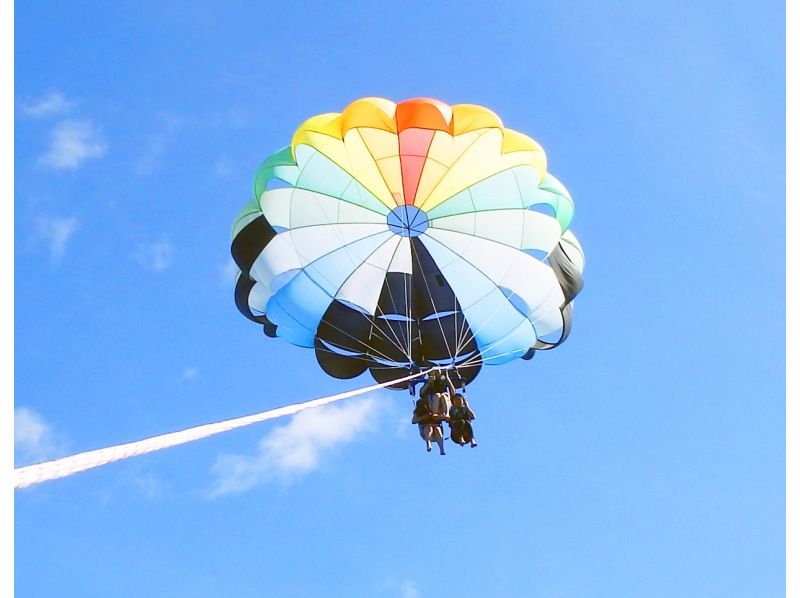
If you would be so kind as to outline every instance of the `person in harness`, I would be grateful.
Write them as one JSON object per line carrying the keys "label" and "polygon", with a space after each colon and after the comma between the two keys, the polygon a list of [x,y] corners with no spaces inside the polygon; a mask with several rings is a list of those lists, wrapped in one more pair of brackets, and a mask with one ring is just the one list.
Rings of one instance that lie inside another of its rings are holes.
{"label": "person in harness", "polygon": [[432,450],[432,442],[436,442],[440,450],[440,455],[445,455],[443,429],[442,422],[449,420],[449,397],[455,395],[455,389],[447,374],[440,371],[437,371],[428,376],[427,380],[420,390],[420,397],[416,402],[411,423],[418,424],[420,435],[425,442],[427,452]]}
{"label": "person in harness", "polygon": [[453,393],[453,403],[449,411],[450,439],[454,442],[462,446],[469,443],[472,448],[477,447],[477,441],[475,440],[471,421],[475,419],[475,415],[468,405],[464,396],[459,393]]}

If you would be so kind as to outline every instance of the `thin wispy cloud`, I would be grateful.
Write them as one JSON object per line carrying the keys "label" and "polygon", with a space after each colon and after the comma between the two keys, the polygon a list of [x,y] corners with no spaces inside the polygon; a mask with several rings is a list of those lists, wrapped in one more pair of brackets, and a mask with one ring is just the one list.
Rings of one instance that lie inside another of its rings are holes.
{"label": "thin wispy cloud", "polygon": [[217,479],[209,496],[213,497],[231,493],[240,493],[272,480],[290,480],[317,469],[327,455],[344,445],[356,440],[369,430],[376,411],[380,406],[380,402],[369,396],[343,404],[323,406],[298,413],[285,425],[277,428],[261,440],[258,452],[254,455],[220,455],[212,470]]}
{"label": "thin wispy cloud", "polygon": [[135,259],[143,266],[156,272],[161,272],[167,270],[172,264],[174,257],[174,247],[170,241],[163,239],[155,242],[145,242],[140,244],[135,255]]}
{"label": "thin wispy cloud", "polygon": [[215,175],[221,178],[228,178],[234,173],[234,164],[232,160],[225,155],[221,155],[214,163],[212,169]]}
{"label": "thin wispy cloud", "polygon": [[148,175],[157,171],[164,165],[164,158],[175,139],[178,132],[184,124],[184,118],[170,112],[164,112],[157,115],[158,130],[146,138],[142,146],[143,150],[141,154],[134,164],[134,171],[140,175]]}
{"label": "thin wispy cloud", "polygon": [[407,578],[400,581],[399,577],[392,576],[383,583],[378,590],[378,594],[382,596],[396,596],[400,598],[419,598],[420,593],[415,581]]}
{"label": "thin wispy cloud", "polygon": [[397,426],[395,430],[396,437],[404,439],[407,438],[411,435],[411,431],[416,432],[417,429],[416,425],[411,425],[411,416],[403,414],[396,419]]}
{"label": "thin wispy cloud", "polygon": [[220,284],[226,286],[233,285],[236,281],[237,276],[240,271],[233,259],[231,259],[219,266],[218,271]]}
{"label": "thin wispy cloud", "polygon": [[194,367],[188,367],[184,369],[179,378],[179,382],[189,382],[195,380],[199,374],[199,370]]}
{"label": "thin wispy cloud", "polygon": [[414,582],[410,580],[405,580],[401,587],[401,598],[419,598],[419,592]]}
{"label": "thin wispy cloud", "polygon": [[45,421],[43,417],[33,409],[25,407],[17,407],[14,411],[14,453],[15,463],[24,464],[44,461],[64,455],[66,443],[54,432],[52,425]]}
{"label": "thin wispy cloud", "polygon": [[215,112],[204,117],[203,122],[215,128],[222,128],[234,130],[240,130],[246,127],[252,123],[252,119],[245,110],[235,107],[228,108],[230,109]]}
{"label": "thin wispy cloud", "polygon": [[51,133],[50,145],[46,152],[39,157],[39,164],[43,166],[57,171],[76,170],[88,160],[103,157],[107,150],[107,145],[96,126],[89,119],[84,120],[66,120],[58,123]]}
{"label": "thin wispy cloud", "polygon": [[30,102],[24,103],[21,107],[22,112],[26,117],[41,119],[61,115],[69,111],[74,107],[75,103],[66,99],[64,95],[56,90]]}
{"label": "thin wispy cloud", "polygon": [[61,260],[65,253],[69,242],[72,238],[80,226],[77,218],[73,217],[59,218],[61,217],[40,216],[36,221],[36,226],[35,237],[37,241],[44,243],[47,247],[52,261],[57,262]]}
{"label": "thin wispy cloud", "polygon": [[144,474],[134,479],[133,483],[137,489],[146,499],[153,500],[161,497],[164,493],[164,484],[152,474]]}

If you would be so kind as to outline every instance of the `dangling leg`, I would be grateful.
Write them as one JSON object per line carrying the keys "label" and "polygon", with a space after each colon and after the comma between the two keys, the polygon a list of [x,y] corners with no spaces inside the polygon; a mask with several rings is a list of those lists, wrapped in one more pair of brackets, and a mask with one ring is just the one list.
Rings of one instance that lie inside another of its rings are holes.
{"label": "dangling leg", "polygon": [[460,419],[458,422],[458,444],[463,446],[469,442],[472,438],[472,429],[470,426],[468,421],[464,419]]}
{"label": "dangling leg", "polygon": [[460,444],[460,437],[457,422],[458,421],[452,420],[449,422],[450,428],[450,440],[455,443]]}
{"label": "dangling leg", "polygon": [[425,442],[427,452],[429,452],[432,450],[431,439],[431,426],[429,425],[418,424],[419,430],[420,435]]}
{"label": "dangling leg", "polygon": [[445,455],[443,433],[441,425],[435,425],[431,426],[432,430],[432,439],[438,444],[440,451],[440,455]]}
{"label": "dangling leg", "polygon": [[458,420],[450,420],[450,440],[456,444],[460,444],[460,432],[458,424]]}
{"label": "dangling leg", "polygon": [[464,421],[464,433],[463,437],[464,439],[464,443],[469,442],[471,447],[473,448],[477,446],[477,442],[474,437],[473,427],[469,421]]}

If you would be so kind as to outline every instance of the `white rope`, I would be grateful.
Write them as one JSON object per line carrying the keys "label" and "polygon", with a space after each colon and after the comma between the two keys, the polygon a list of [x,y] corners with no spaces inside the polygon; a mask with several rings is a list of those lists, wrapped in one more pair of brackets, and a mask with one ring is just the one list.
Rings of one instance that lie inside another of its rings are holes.
{"label": "white rope", "polygon": [[247,416],[199,426],[134,442],[85,452],[51,461],[14,469],[14,489],[23,488],[34,484],[67,476],[116,461],[187,443],[217,434],[267,420],[294,414],[307,409],[324,405],[362,394],[422,376],[431,371],[431,369],[387,382],[305,402],[286,406]]}

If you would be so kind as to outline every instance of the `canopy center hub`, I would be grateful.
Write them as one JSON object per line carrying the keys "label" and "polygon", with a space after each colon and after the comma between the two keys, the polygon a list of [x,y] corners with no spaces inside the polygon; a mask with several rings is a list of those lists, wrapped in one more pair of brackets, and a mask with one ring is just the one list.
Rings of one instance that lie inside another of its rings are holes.
{"label": "canopy center hub", "polygon": [[390,230],[396,234],[406,237],[415,237],[425,232],[429,225],[426,213],[417,207],[409,205],[397,206],[391,211],[387,217],[387,223]]}

